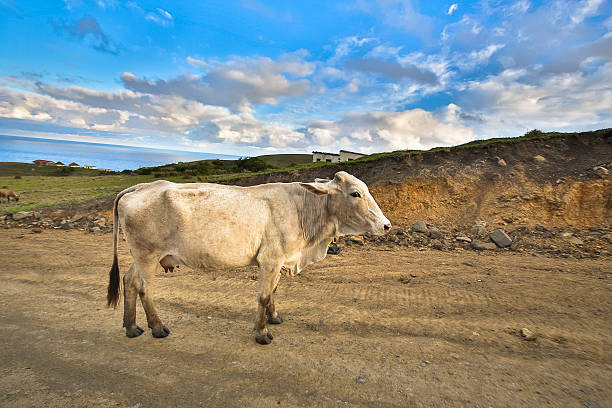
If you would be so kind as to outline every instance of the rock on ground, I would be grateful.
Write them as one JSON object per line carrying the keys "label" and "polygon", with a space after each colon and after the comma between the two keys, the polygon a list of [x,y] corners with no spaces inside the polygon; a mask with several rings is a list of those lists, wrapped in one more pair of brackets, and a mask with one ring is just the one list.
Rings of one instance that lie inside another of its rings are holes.
{"label": "rock on ground", "polygon": [[411,229],[413,232],[422,233],[426,233],[429,231],[425,222],[421,221],[417,221],[412,227]]}
{"label": "rock on ground", "polygon": [[522,336],[524,340],[531,341],[535,340],[537,337],[537,335],[533,332],[527,328],[521,328],[520,333],[521,331],[521,336]]}
{"label": "rock on ground", "polygon": [[491,242],[483,242],[474,240],[471,244],[472,248],[476,249],[477,250],[492,250],[497,249],[497,245],[495,243]]}
{"label": "rock on ground", "polygon": [[26,211],[20,211],[12,215],[13,220],[18,221],[27,218],[31,216],[31,213]]}
{"label": "rock on ground", "polygon": [[430,226],[432,227],[429,227],[429,234],[430,238],[435,239],[440,238],[442,237],[442,233],[434,226]]}
{"label": "rock on ground", "polygon": [[602,166],[597,166],[593,168],[593,170],[594,172],[601,177],[603,177],[609,174],[609,170],[606,168]]}
{"label": "rock on ground", "polygon": [[470,231],[474,236],[478,236],[481,237],[486,235],[486,222],[481,220],[475,222]]}
{"label": "rock on ground", "polygon": [[508,235],[501,229],[497,229],[491,233],[490,236],[491,240],[498,246],[501,248],[509,247],[512,243],[512,241]]}

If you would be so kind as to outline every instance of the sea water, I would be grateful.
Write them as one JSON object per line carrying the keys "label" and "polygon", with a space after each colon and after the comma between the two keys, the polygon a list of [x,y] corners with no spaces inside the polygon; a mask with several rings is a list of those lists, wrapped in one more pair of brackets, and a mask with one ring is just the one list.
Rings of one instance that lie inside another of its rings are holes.
{"label": "sea water", "polygon": [[0,162],[20,162],[31,163],[35,160],[49,160],[55,162],[60,161],[66,165],[75,162],[81,166],[88,165],[118,171],[126,169],[133,170],[142,167],[149,167],[173,163],[212,159],[237,159],[237,156],[209,153],[192,152],[116,145],[23,137],[0,135]]}

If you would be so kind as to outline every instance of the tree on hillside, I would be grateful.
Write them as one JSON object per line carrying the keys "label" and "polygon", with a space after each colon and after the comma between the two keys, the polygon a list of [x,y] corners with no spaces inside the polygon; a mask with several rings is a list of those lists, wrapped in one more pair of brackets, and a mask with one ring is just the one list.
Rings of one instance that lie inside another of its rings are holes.
{"label": "tree on hillside", "polygon": [[247,158],[242,158],[238,159],[237,163],[237,167],[238,171],[251,171],[253,172],[262,171],[268,168],[272,168],[275,167],[267,163],[262,159],[258,157],[249,157]]}

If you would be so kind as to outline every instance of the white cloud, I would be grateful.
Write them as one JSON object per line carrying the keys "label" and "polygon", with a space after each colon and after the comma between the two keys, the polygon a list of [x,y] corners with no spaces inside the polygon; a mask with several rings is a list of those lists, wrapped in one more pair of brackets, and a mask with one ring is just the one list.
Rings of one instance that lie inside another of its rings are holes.
{"label": "white cloud", "polygon": [[574,24],[578,24],[582,23],[584,19],[591,16],[595,14],[604,0],[584,0],[580,2],[580,6],[581,6],[571,18],[571,19]]}
{"label": "white cloud", "polygon": [[447,14],[450,15],[451,15],[458,9],[458,5],[456,2],[449,7]]}
{"label": "white cloud", "polygon": [[166,27],[173,24],[173,17],[170,13],[165,10],[160,8],[156,8],[155,11],[150,12],[145,15],[145,19],[153,22],[164,27]]}
{"label": "white cloud", "polygon": [[156,8],[156,11],[162,16],[168,20],[172,20],[173,18],[173,16],[168,12],[167,11],[160,8]]}
{"label": "white cloud", "polygon": [[354,36],[350,37],[346,37],[338,40],[336,44],[334,56],[328,60],[329,63],[333,63],[340,59],[345,57],[369,43],[376,40],[373,38]]}
{"label": "white cloud", "polygon": [[355,78],[354,77],[346,87],[346,90],[351,93],[354,93],[358,91],[359,89],[359,83],[360,83],[359,79]]}
{"label": "white cloud", "polygon": [[497,75],[493,75],[481,81],[470,82],[463,91],[459,101],[460,105],[469,112],[473,112],[483,116],[484,122],[485,134],[498,134],[502,132],[516,135],[533,128],[561,130],[566,129],[580,129],[586,127],[608,127],[612,121],[612,89],[609,85],[609,80],[612,76],[612,62],[599,67],[595,72],[588,74],[577,72],[550,75],[540,82],[534,84],[526,70],[507,70]]}
{"label": "white cloud", "polygon": [[387,112],[355,113],[347,114],[336,122],[326,121],[312,122],[306,129],[306,133],[315,145],[323,147],[330,147],[349,148],[366,152],[386,150],[426,149],[438,146],[445,146],[463,143],[473,139],[472,129],[459,123],[451,124],[442,122],[435,118],[431,113],[421,109],[414,109],[400,112]]}
{"label": "white cloud", "polygon": [[305,60],[307,53],[303,51],[282,55],[276,60],[265,57],[234,57],[226,61],[205,60],[189,57],[187,62],[193,66],[202,68],[207,72],[203,75],[188,74],[166,80],[151,80],[140,78],[129,72],[124,73],[121,78],[126,88],[139,92],[157,95],[175,95],[210,105],[226,106],[236,110],[250,109],[252,104],[277,104],[280,98],[300,96],[311,91],[309,81],[303,77],[310,75],[315,71],[315,64]]}

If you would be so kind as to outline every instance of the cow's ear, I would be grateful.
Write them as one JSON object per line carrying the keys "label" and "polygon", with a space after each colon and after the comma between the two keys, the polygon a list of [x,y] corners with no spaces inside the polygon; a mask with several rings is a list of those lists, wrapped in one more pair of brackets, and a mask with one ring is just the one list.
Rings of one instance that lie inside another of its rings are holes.
{"label": "cow's ear", "polygon": [[339,183],[341,183],[347,181],[349,174],[343,171],[341,171],[334,174],[334,180]]}
{"label": "cow's ear", "polygon": [[306,189],[315,194],[320,195],[324,195],[329,193],[329,189],[327,185],[323,183],[298,183],[301,187]]}

